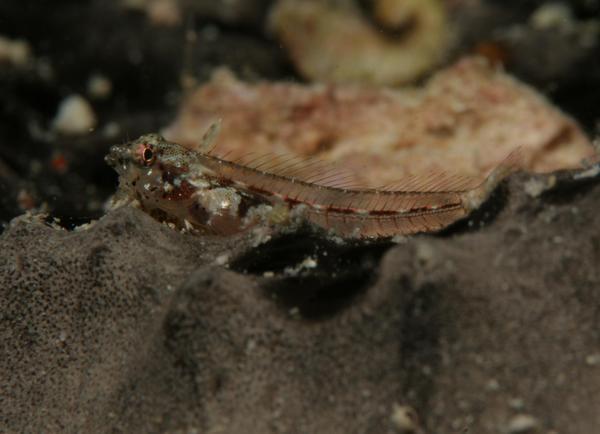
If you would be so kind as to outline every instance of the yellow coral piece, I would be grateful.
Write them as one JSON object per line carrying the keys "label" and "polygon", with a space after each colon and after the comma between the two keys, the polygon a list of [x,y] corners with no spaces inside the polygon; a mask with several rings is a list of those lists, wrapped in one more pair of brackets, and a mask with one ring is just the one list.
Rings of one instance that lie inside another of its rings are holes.
{"label": "yellow coral piece", "polygon": [[[291,58],[300,72],[309,79],[328,82],[358,82],[382,85],[396,85],[412,82],[432,68],[441,58],[449,40],[446,13],[440,0],[373,0],[373,16],[375,23],[368,19],[353,2],[330,2],[322,0],[281,0],[273,8],[270,19],[271,26],[289,52]],[[385,32],[390,28],[403,30],[398,32]]]}

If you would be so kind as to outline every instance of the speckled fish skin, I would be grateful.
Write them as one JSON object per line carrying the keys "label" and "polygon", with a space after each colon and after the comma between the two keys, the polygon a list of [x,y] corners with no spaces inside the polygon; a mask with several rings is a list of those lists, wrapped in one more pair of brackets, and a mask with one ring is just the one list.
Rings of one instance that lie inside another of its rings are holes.
{"label": "speckled fish skin", "polygon": [[466,216],[481,205],[501,180],[511,171],[513,166],[511,157],[482,180],[450,176],[440,173],[431,173],[427,176],[401,180],[393,185],[376,189],[370,188],[350,187],[342,181],[326,183],[332,176],[321,168],[315,168],[292,160],[291,164],[259,160],[226,159],[215,156],[210,149],[197,152],[167,141],[159,135],[150,133],[126,145],[112,147],[106,159],[120,174],[120,196],[137,202],[141,208],[157,219],[191,231],[224,235],[241,232],[259,223],[284,227],[304,220],[342,238],[385,238],[416,233],[437,231]]}
{"label": "speckled fish skin", "polygon": [[174,224],[178,228],[206,233],[214,233],[225,235],[242,231],[251,225],[251,219],[246,218],[248,209],[262,205],[257,199],[227,185],[206,163],[207,158],[201,154],[189,150],[177,144],[168,142],[158,134],[147,134],[127,144],[113,146],[105,160],[118,172],[120,181],[120,194],[138,202],[140,207],[158,220]]}

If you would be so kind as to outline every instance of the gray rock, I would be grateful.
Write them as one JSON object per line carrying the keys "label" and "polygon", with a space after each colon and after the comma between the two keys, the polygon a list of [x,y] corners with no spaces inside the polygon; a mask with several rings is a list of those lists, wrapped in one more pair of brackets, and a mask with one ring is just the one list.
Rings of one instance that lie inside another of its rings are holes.
{"label": "gray rock", "polygon": [[[600,426],[600,378],[597,367],[585,363],[586,355],[598,352],[600,238],[598,234],[600,189],[595,178],[572,181],[560,175],[555,187],[532,199],[523,190],[528,176],[512,177],[508,189],[493,196],[471,225],[465,222],[438,236],[417,236],[400,245],[337,245],[314,234],[286,235],[254,248],[246,237],[228,239],[194,237],[174,231],[131,207],[113,211],[87,229],[68,232],[30,216],[15,219],[0,238],[0,427],[9,432],[299,432],[394,432],[390,415],[398,405],[412,406],[426,433],[453,432],[457,427],[479,433],[494,433],[512,417],[508,401],[517,395],[545,429],[584,434]],[[308,257],[313,257],[317,266],[289,276],[284,270]],[[231,259],[227,268],[214,264],[224,253]],[[486,387],[492,377],[501,387]],[[552,239],[559,233],[563,241],[558,245]]]}

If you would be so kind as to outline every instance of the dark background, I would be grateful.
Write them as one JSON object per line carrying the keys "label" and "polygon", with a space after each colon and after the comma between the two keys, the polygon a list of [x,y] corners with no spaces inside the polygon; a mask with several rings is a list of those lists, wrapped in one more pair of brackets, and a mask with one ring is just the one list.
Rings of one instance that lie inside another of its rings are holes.
{"label": "dark background", "polygon": [[[4,224],[29,208],[43,206],[67,228],[103,215],[103,204],[116,187],[116,175],[104,164],[103,157],[110,145],[163,127],[172,119],[182,96],[180,80],[184,66],[200,81],[207,79],[216,66],[227,65],[245,80],[300,80],[275,37],[268,32],[265,22],[271,0],[246,0],[234,13],[212,0],[185,1],[182,25],[167,27],[154,25],[143,12],[125,8],[118,1],[90,0],[65,1],[5,0],[0,3],[0,28],[4,37],[24,39],[31,45],[36,64],[24,69],[0,64],[0,223]],[[596,133],[599,112],[597,103],[600,99],[600,43],[580,44],[582,36],[577,27],[570,31],[540,30],[528,26],[528,17],[545,2],[530,0],[471,2],[456,0],[450,2],[454,26],[458,33],[458,40],[446,62],[491,43],[500,50],[505,68],[550,97],[557,105],[577,119],[589,134]],[[75,92],[85,96],[87,80],[97,72],[110,79],[114,90],[106,100],[91,101],[98,118],[98,126],[93,133],[76,138],[35,133],[47,131],[61,101]],[[600,17],[600,2],[593,0],[571,0],[570,4],[576,23]],[[117,136],[107,137],[102,128],[113,121],[120,127]],[[192,45],[186,42],[186,31],[197,31],[198,41]],[[361,1],[367,15],[369,14],[368,1]],[[44,68],[52,74],[42,74]]]}

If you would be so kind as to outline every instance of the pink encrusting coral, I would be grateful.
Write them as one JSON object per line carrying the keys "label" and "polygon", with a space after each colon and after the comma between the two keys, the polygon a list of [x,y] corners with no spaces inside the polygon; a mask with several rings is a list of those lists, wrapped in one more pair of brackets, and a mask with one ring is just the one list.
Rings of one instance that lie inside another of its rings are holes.
{"label": "pink encrusting coral", "polygon": [[195,90],[183,104],[177,118],[163,133],[167,139],[193,148],[199,144],[208,127],[219,118],[223,122],[217,145],[221,152],[283,153],[314,157],[332,162],[355,174],[357,181],[366,186],[377,187],[407,176],[443,171],[463,175],[480,177],[496,166],[515,148],[520,147],[520,167],[526,171],[543,172],[576,167],[595,152],[589,140],[573,120],[553,106],[537,92],[479,58],[466,58],[433,76],[423,88],[396,90],[355,85],[338,85],[279,83],[244,83],[225,70],[218,71],[210,82]]}

